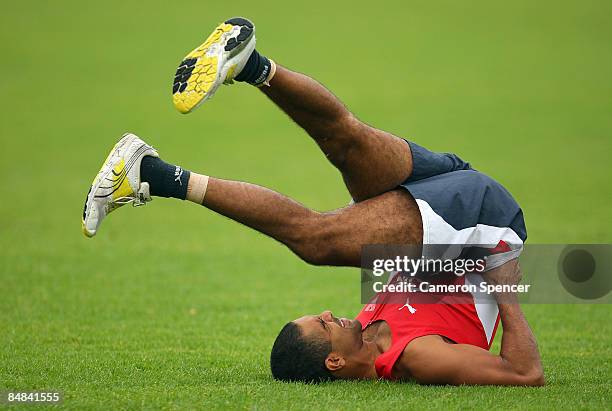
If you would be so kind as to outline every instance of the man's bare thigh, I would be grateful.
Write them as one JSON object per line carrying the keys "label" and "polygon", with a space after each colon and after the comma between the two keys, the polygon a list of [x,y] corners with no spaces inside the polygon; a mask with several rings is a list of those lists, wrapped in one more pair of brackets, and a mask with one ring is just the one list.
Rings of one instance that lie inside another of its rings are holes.
{"label": "man's bare thigh", "polygon": [[342,265],[359,267],[361,260],[361,250],[364,245],[375,244],[398,244],[417,245],[422,244],[423,236],[423,229],[421,217],[417,204],[413,197],[405,189],[395,189],[372,198],[353,204],[341,209],[322,214],[318,226],[317,245],[329,249],[329,265]]}

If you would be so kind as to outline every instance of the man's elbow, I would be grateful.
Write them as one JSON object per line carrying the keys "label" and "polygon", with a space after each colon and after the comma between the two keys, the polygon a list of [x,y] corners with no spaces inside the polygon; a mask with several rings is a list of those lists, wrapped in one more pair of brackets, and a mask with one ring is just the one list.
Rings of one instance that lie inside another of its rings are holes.
{"label": "man's elbow", "polygon": [[521,377],[522,383],[521,385],[532,386],[545,386],[545,378],[542,368],[537,368]]}
{"label": "man's elbow", "polygon": [[546,382],[545,379],[544,373],[540,370],[539,374],[538,372],[534,377],[533,376],[531,382],[532,382],[531,386],[544,386]]}

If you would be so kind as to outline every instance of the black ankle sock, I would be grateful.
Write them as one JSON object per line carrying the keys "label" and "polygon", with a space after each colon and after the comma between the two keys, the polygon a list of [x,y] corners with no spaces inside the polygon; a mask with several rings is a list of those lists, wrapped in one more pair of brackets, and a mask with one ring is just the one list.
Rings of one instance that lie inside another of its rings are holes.
{"label": "black ankle sock", "polygon": [[270,73],[271,67],[271,63],[268,58],[258,53],[255,49],[250,56],[243,70],[235,78],[236,81],[244,81],[253,85],[258,85],[264,82]]}
{"label": "black ankle sock", "polygon": [[145,156],[142,160],[140,168],[141,174],[141,181],[149,183],[150,187],[150,194],[154,196],[169,197],[185,200],[190,173],[190,171],[182,169],[181,167],[169,164],[157,157],[149,156]]}

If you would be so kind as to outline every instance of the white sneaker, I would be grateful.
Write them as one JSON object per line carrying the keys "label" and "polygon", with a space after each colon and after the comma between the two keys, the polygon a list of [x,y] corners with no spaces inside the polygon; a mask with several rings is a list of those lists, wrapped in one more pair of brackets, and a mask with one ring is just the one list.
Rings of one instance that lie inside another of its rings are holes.
{"label": "white sneaker", "polygon": [[150,156],[159,157],[157,151],[133,134],[126,133],[122,137],[112,149],[94,180],[87,196],[83,212],[82,225],[83,233],[88,237],[94,237],[103,219],[111,212],[125,204],[131,203],[135,206],[143,205],[150,200],[149,184],[140,180],[140,165],[144,156]]}
{"label": "white sneaker", "polygon": [[248,20],[240,17],[236,17],[228,20],[218,26],[209,36],[204,43],[187,55],[179,65],[173,83],[173,102],[176,108],[182,113],[188,113],[213,96],[220,85],[224,83],[229,84],[242,71],[255,47],[256,41],[254,24]]}

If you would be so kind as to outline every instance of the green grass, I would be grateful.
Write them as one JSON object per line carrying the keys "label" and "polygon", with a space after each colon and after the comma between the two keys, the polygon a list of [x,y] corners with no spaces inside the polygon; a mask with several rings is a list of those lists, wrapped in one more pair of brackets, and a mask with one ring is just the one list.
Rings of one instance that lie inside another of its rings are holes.
{"label": "green grass", "polygon": [[145,408],[352,409],[430,408],[575,409],[611,408],[612,332],[610,306],[525,306],[525,310],[539,340],[549,385],[536,389],[489,387],[430,387],[382,382],[340,382],[316,387],[273,382],[268,369],[268,352],[279,328],[289,319],[328,308],[339,314],[354,315],[359,311],[359,271],[309,267],[273,241],[193,205],[160,199],[143,208],[118,211],[105,223],[96,239],[86,241],[79,232],[82,203],[92,177],[113,142],[127,129],[140,134],[157,147],[167,160],[212,175],[257,182],[285,193],[318,210],[344,206],[349,198],[338,176],[305,135],[261,95],[245,85],[222,89],[213,101],[188,117],[175,113],[170,100],[171,79],[177,63],[218,22],[232,15],[247,15],[258,24],[259,49],[286,65],[312,75],[328,86],[362,119],[436,150],[454,151],[505,184],[524,208],[531,243],[611,242],[612,104],[609,1],[420,2],[258,2],[239,0],[231,2],[11,2],[3,5],[0,21],[2,43],[0,147],[0,389],[59,389],[65,393],[64,407],[75,409]]}

